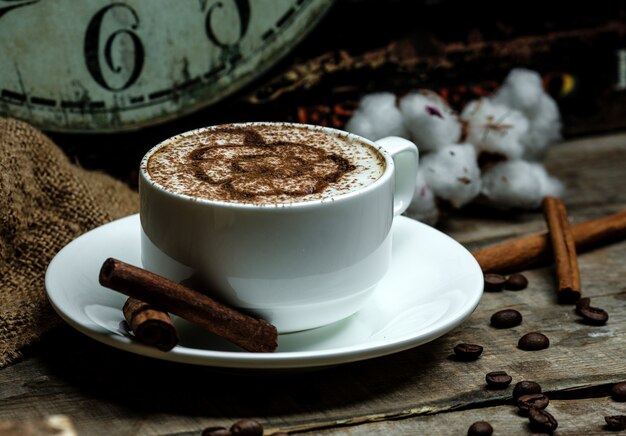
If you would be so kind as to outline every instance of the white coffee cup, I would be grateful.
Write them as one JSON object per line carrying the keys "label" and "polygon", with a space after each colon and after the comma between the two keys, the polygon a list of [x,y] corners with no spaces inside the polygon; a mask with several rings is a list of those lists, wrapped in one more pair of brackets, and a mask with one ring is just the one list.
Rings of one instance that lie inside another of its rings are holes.
{"label": "white coffee cup", "polygon": [[[276,126],[319,131],[375,148],[384,161],[384,170],[378,179],[354,191],[316,200],[298,201],[276,205],[215,201],[172,192],[155,181],[148,172],[148,162],[151,156],[169,140],[151,149],[143,159],[140,168],[141,257],[144,268],[177,281],[182,281],[193,275],[209,276],[213,284],[211,291],[215,298],[263,318],[276,326],[281,333],[303,330],[323,326],[347,317],[359,310],[387,271],[391,258],[391,228],[394,217],[404,212],[412,199],[418,163],[418,152],[414,144],[402,138],[390,137],[375,142],[335,129],[289,123],[245,123],[231,125],[237,127]],[[186,133],[187,137],[217,128],[209,127]]]}

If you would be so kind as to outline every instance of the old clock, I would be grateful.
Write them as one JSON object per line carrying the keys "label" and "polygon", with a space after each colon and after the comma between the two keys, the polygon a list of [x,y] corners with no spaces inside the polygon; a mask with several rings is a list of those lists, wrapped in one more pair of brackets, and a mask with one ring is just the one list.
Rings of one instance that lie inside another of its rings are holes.
{"label": "old clock", "polygon": [[94,0],[0,0],[0,114],[25,120],[45,130],[107,132],[135,129],[174,118],[215,102],[232,93],[260,75],[290,50],[317,22],[330,7],[332,0],[136,0],[116,1]]}

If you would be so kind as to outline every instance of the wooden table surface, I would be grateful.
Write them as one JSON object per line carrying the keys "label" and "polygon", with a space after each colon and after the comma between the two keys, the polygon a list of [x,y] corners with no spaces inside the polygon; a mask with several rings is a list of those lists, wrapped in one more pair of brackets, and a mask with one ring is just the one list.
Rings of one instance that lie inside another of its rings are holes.
{"label": "wooden table surface", "polygon": [[[584,295],[611,314],[608,324],[597,327],[582,324],[571,306],[556,303],[553,266],[525,272],[531,285],[521,292],[486,293],[471,318],[446,335],[423,346],[388,356],[316,371],[265,375],[225,372],[208,368],[166,362],[123,352],[92,340],[64,325],[27,351],[25,358],[0,371],[0,420],[20,420],[56,414],[68,415],[79,434],[199,434],[206,426],[227,426],[244,417],[262,421],[268,435],[279,429],[329,435],[374,434],[465,434],[473,421],[488,420],[499,435],[530,433],[527,419],[519,416],[511,401],[512,386],[521,379],[538,381],[551,400],[548,410],[560,421],[556,434],[605,434],[604,415],[626,414],[626,404],[613,401],[609,394],[612,384],[626,380],[626,240],[581,255],[579,259]],[[577,222],[626,209],[626,133],[575,140],[551,148],[546,166],[568,185],[566,202],[572,221]],[[546,230],[541,212],[517,214],[495,212],[473,207],[448,218],[440,228],[471,249],[520,235]],[[491,313],[502,308],[515,308],[525,316],[522,325],[511,329],[497,330],[488,326]],[[529,331],[543,331],[552,343],[547,350],[528,352],[516,348],[519,337]],[[476,362],[460,362],[450,359],[453,346],[460,342],[481,343],[486,350]],[[505,390],[486,390],[485,373],[503,369],[513,377],[513,384]]]}

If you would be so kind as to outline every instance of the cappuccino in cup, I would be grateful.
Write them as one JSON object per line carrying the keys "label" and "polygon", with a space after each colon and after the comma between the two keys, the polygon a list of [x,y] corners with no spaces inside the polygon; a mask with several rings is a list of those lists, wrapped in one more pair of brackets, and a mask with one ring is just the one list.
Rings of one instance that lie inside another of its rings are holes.
{"label": "cappuccino in cup", "polygon": [[340,136],[317,129],[298,129],[291,126],[254,125],[243,127],[226,126],[208,130],[183,134],[166,141],[147,161],[147,172],[154,182],[172,193],[214,201],[268,205],[318,200],[329,200],[340,195],[358,190],[379,179],[385,169],[385,159],[377,149],[353,136]]}
{"label": "cappuccino in cup", "polygon": [[418,160],[416,146],[401,138],[386,138],[375,143],[361,137],[330,128],[286,123],[243,123],[203,128],[172,137],[151,149],[141,162],[140,177],[142,261],[144,268],[176,281],[200,277],[208,284],[211,297],[268,320],[282,333],[319,327],[347,317],[362,307],[386,272],[391,258],[391,228],[394,216],[403,212],[410,202],[414,188]]}

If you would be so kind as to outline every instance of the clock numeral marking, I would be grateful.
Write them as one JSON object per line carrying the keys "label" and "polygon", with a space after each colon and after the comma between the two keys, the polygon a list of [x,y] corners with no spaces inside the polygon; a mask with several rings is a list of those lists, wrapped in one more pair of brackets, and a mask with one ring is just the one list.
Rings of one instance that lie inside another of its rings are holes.
{"label": "clock numeral marking", "polygon": [[51,99],[40,97],[32,96],[31,95],[30,100],[33,105],[38,105],[50,107],[55,107],[56,105],[56,101]]}
{"label": "clock numeral marking", "polygon": [[[209,7],[207,13],[205,21],[205,28],[207,36],[213,43],[219,47],[226,49],[234,47],[243,39],[247,32],[250,21],[250,7],[249,0],[230,0],[228,3],[235,6],[239,21],[239,34],[235,41],[227,41],[227,36],[220,34],[219,30],[228,27],[215,15],[219,9],[225,9],[225,1],[218,1]],[[220,26],[215,26],[215,23],[220,23]]]}
{"label": "clock numeral marking", "polygon": [[[87,69],[95,81],[104,88],[111,91],[121,91],[127,89],[136,82],[142,70],[144,62],[144,47],[138,35],[134,32],[139,26],[139,18],[135,10],[127,4],[121,3],[112,3],[98,11],[90,21],[85,34],[84,52]],[[113,9],[125,9],[131,13],[133,21],[129,29],[120,29],[110,34],[104,43],[103,60],[100,54],[102,34],[102,23],[106,15]],[[125,65],[116,65],[113,54],[115,41],[124,36],[128,38],[132,46],[132,61],[129,66]],[[111,72],[117,74],[127,74],[128,78],[123,84],[115,86],[107,82],[103,73],[104,66]],[[130,67],[130,72],[124,71]]]}
{"label": "clock numeral marking", "polygon": [[25,102],[26,100],[26,95],[5,89],[3,89],[0,94],[0,96],[4,99],[8,99],[21,104]]}
{"label": "clock numeral marking", "polygon": [[14,9],[33,4],[38,2],[40,0],[4,0],[0,2],[0,17],[1,17],[10,11]]}

